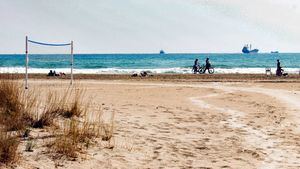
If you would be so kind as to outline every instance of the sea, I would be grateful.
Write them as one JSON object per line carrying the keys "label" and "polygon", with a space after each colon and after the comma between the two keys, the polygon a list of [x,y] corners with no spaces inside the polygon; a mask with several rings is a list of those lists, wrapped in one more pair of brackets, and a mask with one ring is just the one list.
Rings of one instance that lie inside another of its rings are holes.
{"label": "sea", "polygon": [[[266,68],[270,68],[274,74],[276,70],[276,60],[279,59],[284,70],[289,73],[298,74],[300,70],[300,53],[269,53],[247,54],[242,54],[238,53],[234,54],[222,53],[201,53],[197,54],[74,54],[74,74],[127,74],[138,73],[142,71],[147,71],[154,74],[166,73],[167,74],[188,74],[192,73],[192,67],[196,58],[200,60],[200,65],[204,64],[206,58],[210,58],[211,63],[215,69],[215,73],[223,73],[227,74],[240,73],[251,73],[255,74],[264,73]],[[70,55],[64,54],[29,54],[29,73],[48,73],[50,69],[59,72],[70,73]],[[0,73],[25,73],[25,54],[0,54]]]}

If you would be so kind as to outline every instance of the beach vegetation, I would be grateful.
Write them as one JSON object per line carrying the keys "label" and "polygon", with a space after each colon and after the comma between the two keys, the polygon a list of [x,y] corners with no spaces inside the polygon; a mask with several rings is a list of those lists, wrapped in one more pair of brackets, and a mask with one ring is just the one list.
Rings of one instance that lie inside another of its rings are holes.
{"label": "beach vegetation", "polygon": [[35,96],[34,95],[30,95],[26,93],[22,90],[20,85],[16,82],[12,80],[4,80],[0,81],[0,123],[4,129],[5,128],[8,131],[23,131],[25,130],[27,126],[31,124],[33,120],[31,114],[30,114],[34,107],[37,102],[37,100]]}
{"label": "beach vegetation", "polygon": [[[33,123],[33,127],[36,128],[42,128],[46,126],[53,126],[54,120],[62,116],[62,117],[66,118],[79,117],[83,115],[86,110],[87,112],[88,105],[84,105],[82,102],[82,98],[84,97],[83,92],[80,90],[72,89],[68,88],[61,96],[59,93],[51,91],[48,94],[43,110],[40,114],[39,118]],[[71,99],[71,103],[67,103],[70,101]]]}
{"label": "beach vegetation", "polygon": [[84,103],[84,91],[73,88],[69,88],[62,93],[52,90],[43,95],[38,95],[38,90],[25,90],[17,81],[5,79],[0,81],[0,129],[1,133],[0,140],[0,163],[7,164],[15,162],[18,158],[18,149],[21,139],[28,139],[24,146],[26,151],[31,153],[37,144],[36,138],[33,135],[31,136],[33,130],[40,131],[36,128],[44,128],[48,132],[53,132],[46,144],[53,159],[60,159],[65,156],[69,159],[76,159],[80,153],[84,153],[86,149],[100,141],[110,142],[113,137],[114,127],[114,112],[110,120],[107,124],[102,117],[103,113],[100,109],[95,111],[96,115],[94,116],[87,113],[90,111],[88,103]]}
{"label": "beach vegetation", "polygon": [[66,120],[62,127],[62,132],[53,140],[48,145],[49,149],[54,155],[55,159],[64,157],[71,158],[77,158],[79,153],[83,153],[85,149],[87,149],[92,145],[96,143],[100,140],[109,142],[113,136],[114,126],[114,112],[109,123],[104,122],[102,118],[103,112],[97,112],[97,115],[93,114],[98,118],[89,119],[85,113],[83,118],[80,119],[76,117],[69,118],[71,119]]}
{"label": "beach vegetation", "polygon": [[[63,110],[61,115],[66,118],[71,118],[75,116],[76,117],[80,117],[87,112],[88,104],[83,104],[82,99],[84,96],[84,91],[82,90],[75,90],[74,93],[75,93],[73,97],[70,99],[72,100],[71,102],[64,111]],[[70,93],[67,95],[71,95]],[[64,105],[63,107],[65,107]]]}
{"label": "beach vegetation", "polygon": [[5,131],[1,131],[0,134],[0,166],[12,164],[18,161],[19,157],[19,154],[17,150],[20,143],[20,140],[15,135],[10,132]]}

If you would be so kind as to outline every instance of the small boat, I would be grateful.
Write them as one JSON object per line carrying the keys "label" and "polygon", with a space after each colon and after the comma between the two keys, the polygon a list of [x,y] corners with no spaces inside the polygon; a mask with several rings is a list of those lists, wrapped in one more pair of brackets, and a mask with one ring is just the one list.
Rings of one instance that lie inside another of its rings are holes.
{"label": "small boat", "polygon": [[258,53],[260,51],[257,49],[252,49],[254,50],[251,49],[252,47],[251,43],[250,45],[247,44],[243,47],[242,52],[246,54],[254,53]]}
{"label": "small boat", "polygon": [[274,54],[279,53],[278,51],[272,51],[270,52]]}
{"label": "small boat", "polygon": [[164,54],[166,53],[162,50],[160,50],[160,54]]}

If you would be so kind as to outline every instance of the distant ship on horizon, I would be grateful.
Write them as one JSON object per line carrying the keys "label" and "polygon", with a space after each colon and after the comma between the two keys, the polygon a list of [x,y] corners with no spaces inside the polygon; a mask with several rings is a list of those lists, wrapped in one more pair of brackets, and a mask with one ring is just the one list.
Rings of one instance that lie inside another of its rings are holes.
{"label": "distant ship on horizon", "polygon": [[257,53],[260,51],[257,49],[253,49],[252,51],[252,45],[250,44],[251,45],[247,44],[243,47],[242,52],[246,54],[253,53]]}
{"label": "distant ship on horizon", "polygon": [[166,53],[162,50],[160,50],[160,54],[164,54]]}
{"label": "distant ship on horizon", "polygon": [[273,54],[279,53],[279,51],[271,51],[272,55]]}

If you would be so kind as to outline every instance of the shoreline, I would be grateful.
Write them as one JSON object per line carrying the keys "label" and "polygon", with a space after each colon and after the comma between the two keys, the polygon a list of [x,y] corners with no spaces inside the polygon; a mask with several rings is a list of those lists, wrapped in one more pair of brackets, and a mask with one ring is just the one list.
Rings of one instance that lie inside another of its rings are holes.
{"label": "shoreline", "polygon": [[[195,74],[155,74],[145,77],[132,77],[131,74],[74,74],[74,80],[119,80],[142,81],[159,81],[192,82],[300,82],[300,75],[296,74],[292,74],[287,77],[278,77],[274,75],[268,76],[265,74]],[[64,77],[50,77],[45,74],[41,74],[35,73],[37,74],[29,74],[29,79],[48,79],[63,80],[67,80],[71,77],[68,75]],[[10,74],[2,73],[0,75],[0,79],[22,79],[26,76],[23,74]]]}
{"label": "shoreline", "polygon": [[[81,69],[75,68],[73,69],[73,73],[78,74],[130,74],[142,72],[144,71],[149,73],[156,74],[192,74],[192,66],[186,66],[184,67],[180,67],[158,68],[118,68],[114,67],[108,68],[79,68]],[[265,71],[266,67],[248,67],[220,68],[216,68],[215,66],[215,74],[261,74],[265,73]],[[19,74],[25,73],[25,68],[23,67],[0,67],[0,73],[21,73]],[[30,68],[29,67],[28,72],[34,74],[43,74],[47,73],[52,69],[46,68]],[[293,74],[299,74],[299,68],[293,67],[285,67],[284,69],[286,73]],[[52,68],[53,71],[54,69],[57,73],[58,72],[70,73],[70,68]],[[272,73],[276,75],[276,67],[268,67],[266,68],[270,68]]]}

